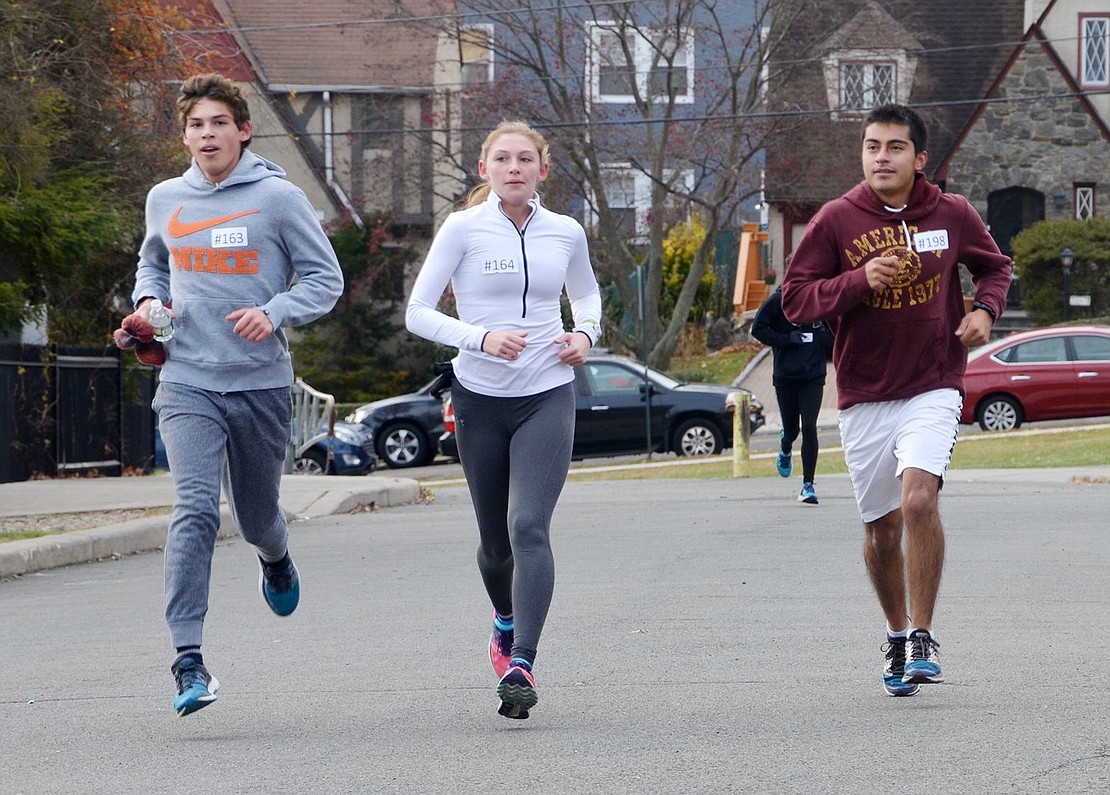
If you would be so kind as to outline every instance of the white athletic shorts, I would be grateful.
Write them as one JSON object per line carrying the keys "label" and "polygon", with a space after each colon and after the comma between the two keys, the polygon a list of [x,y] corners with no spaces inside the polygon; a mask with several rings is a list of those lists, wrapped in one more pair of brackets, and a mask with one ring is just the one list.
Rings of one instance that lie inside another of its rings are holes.
{"label": "white athletic shorts", "polygon": [[893,401],[857,404],[839,412],[838,417],[844,454],[862,519],[865,523],[875,521],[901,506],[901,475],[907,467],[920,469],[944,479],[957,436],[962,397],[957,389],[945,388],[927,392],[911,398]]}

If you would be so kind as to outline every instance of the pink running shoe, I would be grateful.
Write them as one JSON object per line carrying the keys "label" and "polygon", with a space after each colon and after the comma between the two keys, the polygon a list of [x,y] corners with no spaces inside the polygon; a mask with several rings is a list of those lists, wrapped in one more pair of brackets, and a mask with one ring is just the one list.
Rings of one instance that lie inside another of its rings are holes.
{"label": "pink running shoe", "polygon": [[514,636],[513,629],[503,630],[498,627],[496,621],[497,615],[495,610],[494,615],[494,625],[489,644],[489,658],[494,671],[498,678],[503,677],[508,670],[511,658],[511,652]]}
{"label": "pink running shoe", "polygon": [[538,701],[538,696],[533,675],[520,665],[510,667],[500,681],[497,687],[497,694],[502,702],[498,710],[499,714],[508,718],[519,719],[528,719],[529,711]]}

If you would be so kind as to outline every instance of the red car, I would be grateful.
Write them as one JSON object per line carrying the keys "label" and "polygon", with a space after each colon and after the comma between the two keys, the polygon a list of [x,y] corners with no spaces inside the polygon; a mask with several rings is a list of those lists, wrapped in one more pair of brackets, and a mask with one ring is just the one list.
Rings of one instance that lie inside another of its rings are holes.
{"label": "red car", "polygon": [[1026,421],[1067,419],[1110,415],[1110,326],[1076,326],[1070,325],[1037,329],[1013,334],[971,351],[964,379],[965,394],[961,422],[967,424],[978,422],[983,430],[1012,430]]}

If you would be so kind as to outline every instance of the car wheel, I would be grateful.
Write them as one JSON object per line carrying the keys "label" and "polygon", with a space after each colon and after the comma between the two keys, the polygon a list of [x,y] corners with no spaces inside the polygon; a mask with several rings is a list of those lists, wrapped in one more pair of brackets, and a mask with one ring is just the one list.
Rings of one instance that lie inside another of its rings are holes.
{"label": "car wheel", "polygon": [[1004,395],[992,395],[982,401],[978,409],[978,422],[983,431],[997,431],[1012,430],[1020,427],[1024,419],[1021,407],[1014,399]]}
{"label": "car wheel", "polygon": [[710,421],[701,419],[691,419],[683,422],[678,426],[673,436],[672,449],[680,456],[700,456],[713,455],[722,452],[723,446],[723,436],[720,430]]}
{"label": "car wheel", "polygon": [[387,427],[381,434],[378,441],[378,447],[380,458],[393,468],[406,468],[426,465],[431,460],[433,453],[429,444],[420,430],[411,424],[401,423]]}
{"label": "car wheel", "polygon": [[327,460],[325,454],[315,449],[308,449],[301,456],[295,459],[293,466],[293,473],[297,474],[314,475],[323,475],[327,473]]}

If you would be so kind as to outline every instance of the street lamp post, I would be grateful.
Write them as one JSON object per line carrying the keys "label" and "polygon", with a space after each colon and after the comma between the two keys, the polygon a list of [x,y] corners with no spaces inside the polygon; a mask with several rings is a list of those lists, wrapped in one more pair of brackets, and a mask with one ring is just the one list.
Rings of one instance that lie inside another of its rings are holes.
{"label": "street lamp post", "polygon": [[1071,266],[1074,260],[1074,256],[1069,246],[1062,250],[1060,256],[1063,272],[1063,296],[1064,300],[1063,311],[1063,318],[1064,322],[1070,321],[1071,285]]}

